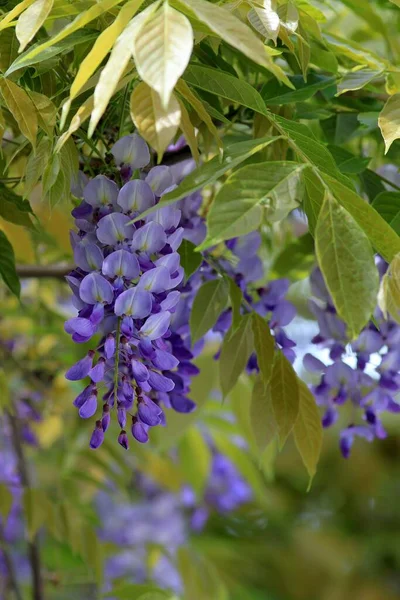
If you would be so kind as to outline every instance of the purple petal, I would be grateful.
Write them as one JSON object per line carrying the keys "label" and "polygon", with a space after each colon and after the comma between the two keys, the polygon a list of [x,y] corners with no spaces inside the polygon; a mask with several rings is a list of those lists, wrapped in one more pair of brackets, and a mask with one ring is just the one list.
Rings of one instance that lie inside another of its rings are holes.
{"label": "purple petal", "polygon": [[139,289],[143,289],[156,294],[163,292],[169,287],[170,281],[170,275],[168,270],[166,267],[160,266],[152,269],[146,272],[140,277],[138,285]]}
{"label": "purple petal", "polygon": [[132,371],[134,379],[138,382],[142,382],[148,380],[149,376],[149,372],[146,366],[141,362],[135,359],[132,359],[131,362]]}
{"label": "purple petal", "polygon": [[309,353],[308,353],[304,355],[303,360],[303,364],[306,369],[311,372],[319,373],[320,374],[326,371],[326,365],[321,361],[313,355]]}
{"label": "purple petal", "polygon": [[128,216],[121,213],[112,213],[101,218],[99,222],[96,234],[100,242],[109,245],[114,245],[127,239],[131,239],[135,229],[134,225],[128,224],[131,219]]}
{"label": "purple petal", "polygon": [[104,433],[101,420],[96,421],[96,426],[92,434],[90,441],[90,446],[92,449],[96,449],[103,443],[104,439]]}
{"label": "purple petal", "polygon": [[[70,190],[73,195],[78,198],[83,198],[83,193],[84,189],[88,183],[89,179],[86,174],[82,173],[84,172],[80,170],[71,177]],[[79,215],[74,214],[75,208],[71,213],[74,217]],[[81,205],[77,208],[79,209]]]}
{"label": "purple petal", "polygon": [[108,404],[104,404],[103,409],[103,413],[101,421],[102,428],[104,432],[108,429],[110,422],[110,407]]}
{"label": "purple petal", "polygon": [[179,360],[173,355],[168,352],[161,350],[155,350],[155,355],[152,360],[153,366],[162,371],[165,370],[170,370],[178,366]]}
{"label": "purple petal", "polygon": [[106,276],[111,278],[116,277],[123,277],[129,280],[135,279],[139,275],[140,271],[139,264],[136,256],[125,250],[121,249],[112,253],[105,258],[102,267],[102,273]]}
{"label": "purple petal", "polygon": [[90,370],[89,375],[93,382],[97,383],[98,382],[103,380],[104,379],[105,367],[105,359],[100,357],[96,365]]}
{"label": "purple petal", "polygon": [[87,355],[72,366],[67,372],[65,376],[67,380],[75,381],[83,379],[88,375],[91,369],[93,361],[94,353],[93,351],[89,351]]}
{"label": "purple petal", "polygon": [[168,295],[165,300],[163,300],[160,304],[161,309],[164,311],[173,309],[176,306],[180,299],[180,295],[181,295],[179,291],[173,291],[168,294]]}
{"label": "purple petal", "polygon": [[178,249],[182,242],[184,234],[185,231],[183,227],[179,227],[175,232],[168,236],[168,243],[172,250],[175,251]]}
{"label": "purple petal", "polygon": [[141,420],[146,424],[151,427],[160,424],[160,414],[161,410],[157,404],[147,397],[142,397],[144,398],[139,399],[138,406],[138,414]]}
{"label": "purple petal", "polygon": [[155,261],[155,266],[163,266],[167,268],[171,274],[175,272],[179,268],[180,264],[180,256],[178,252],[174,252],[161,257]]}
{"label": "purple petal", "polygon": [[179,267],[171,276],[170,278],[170,282],[167,289],[171,289],[179,285],[182,281],[184,277],[184,271],[183,267]]}
{"label": "purple petal", "polygon": [[151,294],[147,291],[134,286],[119,295],[115,302],[115,314],[119,316],[124,315],[129,315],[136,319],[146,318],[150,314],[152,306],[152,299]]}
{"label": "purple petal", "polygon": [[79,415],[83,418],[89,418],[93,416],[96,412],[97,408],[97,394],[93,393],[89,397],[82,405],[79,410]]}
{"label": "purple petal", "polygon": [[150,186],[144,181],[136,179],[125,184],[121,189],[119,193],[117,202],[124,212],[127,213],[132,212],[140,214],[155,204],[155,196]]}
{"label": "purple petal", "polygon": [[84,189],[83,195],[85,201],[93,207],[98,207],[116,204],[118,193],[118,187],[114,182],[102,175],[98,175],[88,183]]}
{"label": "purple petal", "polygon": [[119,424],[122,430],[125,427],[126,423],[126,411],[124,407],[119,406],[117,410],[117,419]]}
{"label": "purple petal", "polygon": [[80,285],[79,292],[81,299],[88,304],[93,305],[97,303],[102,303],[109,304],[113,301],[114,295],[112,286],[107,280],[98,273],[91,273],[85,276]]}
{"label": "purple petal", "polygon": [[149,172],[145,180],[148,185],[150,186],[156,196],[160,197],[167,188],[171,187],[174,183],[172,172],[168,166],[161,165],[152,168]]}
{"label": "purple petal", "polygon": [[171,229],[175,229],[179,224],[181,216],[181,211],[170,206],[165,206],[150,214],[146,219],[147,222],[153,221],[160,224],[165,231],[169,231]]}
{"label": "purple petal", "polygon": [[140,169],[146,166],[150,160],[150,155],[148,147],[145,141],[138,134],[131,134],[133,135],[124,136],[115,143],[111,149],[111,152],[117,165],[119,166],[124,165],[130,165],[132,169]]}
{"label": "purple petal", "polygon": [[100,324],[104,317],[104,306],[102,303],[98,303],[96,304],[95,304],[89,318],[93,325],[97,326]]}
{"label": "purple petal", "polygon": [[96,388],[92,385],[94,384],[89,384],[75,399],[73,403],[74,407],[80,408],[93,392]]}
{"label": "purple petal", "polygon": [[135,232],[132,239],[131,248],[134,251],[141,251],[149,254],[153,254],[160,251],[165,246],[167,239],[163,228],[160,224],[153,222],[149,222],[136,231]]}
{"label": "purple petal", "polygon": [[140,334],[145,337],[149,340],[154,340],[164,335],[168,329],[171,318],[171,314],[168,312],[163,312],[150,316],[140,330]]}
{"label": "purple petal", "polygon": [[118,438],[118,442],[124,449],[128,450],[129,448],[129,441],[126,433],[123,429],[119,434]]}
{"label": "purple petal", "polygon": [[88,319],[79,317],[75,317],[66,321],[64,328],[67,333],[72,334],[77,334],[82,337],[89,338],[93,335],[95,331],[95,327],[92,322]]}
{"label": "purple petal", "polygon": [[149,379],[148,381],[153,390],[164,392],[168,392],[172,390],[175,386],[174,382],[170,379],[154,371],[149,371]]}
{"label": "purple petal", "polygon": [[111,358],[115,353],[115,347],[116,347],[114,334],[109,333],[111,334],[108,334],[104,345],[104,349],[105,355],[107,359]]}
{"label": "purple petal", "polygon": [[196,404],[193,401],[186,397],[178,394],[170,394],[170,401],[171,405],[175,411],[182,413],[191,413],[196,408]]}
{"label": "purple petal", "polygon": [[242,236],[236,239],[233,249],[232,248],[233,253],[241,259],[246,259],[250,257],[254,257],[259,249],[261,244],[261,237],[258,231],[254,231],[246,235]]}
{"label": "purple petal", "polygon": [[75,245],[74,252],[74,260],[78,267],[87,272],[98,270],[100,269],[103,261],[103,255],[101,249],[94,243],[90,243],[88,244],[81,244]]}
{"label": "purple petal", "polygon": [[133,436],[137,441],[141,443],[145,443],[148,442],[149,437],[147,431],[146,425],[143,424],[135,418],[134,418],[132,422],[132,426],[131,431]]}

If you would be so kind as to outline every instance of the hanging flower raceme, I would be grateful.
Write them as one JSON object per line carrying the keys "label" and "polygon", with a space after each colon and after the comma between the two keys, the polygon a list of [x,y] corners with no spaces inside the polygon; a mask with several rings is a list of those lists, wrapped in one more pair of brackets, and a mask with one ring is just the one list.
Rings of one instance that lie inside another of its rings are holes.
{"label": "hanging flower raceme", "polygon": [[[356,340],[349,343],[345,324],[338,316],[319,269],[315,269],[310,278],[312,292],[315,298],[310,301],[310,307],[318,322],[319,332],[312,342],[329,350],[330,364],[326,365],[318,357],[307,353],[304,358],[304,365],[310,372],[322,374],[320,382],[311,388],[318,402],[325,410],[322,421],[324,427],[330,427],[338,420],[341,407],[351,407],[349,422],[340,435],[340,448],[345,459],[349,456],[355,437],[362,437],[368,441],[386,437],[386,432],[380,419],[380,414],[386,411],[394,413],[400,412],[400,406],[394,398],[400,389],[400,327],[393,321],[385,319],[378,307],[374,314],[374,321],[370,321]],[[381,275],[387,266],[379,259]]]}
{"label": "hanging flower raceme", "polygon": [[[93,449],[100,446],[110,422],[111,413],[115,412],[121,430],[117,440],[126,449],[129,445],[128,429],[137,442],[147,442],[149,428],[166,422],[163,407],[171,407],[180,412],[190,412],[195,406],[188,396],[190,389],[188,374],[193,375],[196,370],[191,361],[194,355],[183,346],[182,338],[171,327],[172,317],[180,298],[179,288],[184,276],[178,251],[185,230],[180,226],[181,210],[173,207],[161,207],[142,219],[137,219],[144,211],[156,205],[162,195],[175,187],[183,173],[165,166],[156,166],[136,179],[129,180],[119,189],[115,182],[100,174],[84,185],[82,203],[72,211],[78,231],[70,234],[77,268],[67,276],[79,314],[65,322],[65,329],[76,343],[88,342],[98,332],[102,336],[100,344],[68,370],[66,378],[74,381],[90,377],[90,382],[73,402],[82,418],[97,417],[90,444]],[[139,136],[133,135],[120,139],[111,150],[125,180],[149,163],[149,148]],[[99,392],[102,396],[102,411],[99,415]]]}

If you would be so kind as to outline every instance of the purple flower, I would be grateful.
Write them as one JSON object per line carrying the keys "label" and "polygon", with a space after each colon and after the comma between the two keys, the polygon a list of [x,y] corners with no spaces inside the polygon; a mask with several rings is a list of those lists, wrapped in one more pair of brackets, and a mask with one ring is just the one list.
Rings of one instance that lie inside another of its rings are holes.
{"label": "purple flower", "polygon": [[112,146],[111,152],[114,157],[117,166],[128,165],[133,169],[140,169],[146,166],[150,160],[150,155],[148,147],[144,140],[136,134],[123,137]]}

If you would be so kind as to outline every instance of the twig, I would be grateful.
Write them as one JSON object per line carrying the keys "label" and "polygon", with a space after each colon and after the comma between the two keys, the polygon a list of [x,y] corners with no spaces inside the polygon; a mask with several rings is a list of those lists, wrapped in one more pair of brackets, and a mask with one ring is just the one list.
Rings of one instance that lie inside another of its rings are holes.
{"label": "twig", "polygon": [[7,550],[6,540],[2,524],[0,522],[0,547],[6,567],[9,581],[11,589],[12,589],[17,600],[23,600],[22,594],[19,588],[17,577],[12,559],[10,555]]}
{"label": "twig", "polygon": [[[34,536],[32,540],[28,542],[28,558],[30,565],[32,576],[32,600],[44,600],[43,582],[41,568],[40,551],[38,537]],[[19,426],[18,418],[11,414],[8,415],[11,427],[12,441],[18,464],[18,470],[22,485],[25,490],[29,490],[31,486],[30,483],[30,478],[25,457],[24,450],[21,440],[21,434]]]}
{"label": "twig", "polygon": [[18,275],[22,278],[56,278],[63,279],[68,273],[74,269],[73,265],[54,264],[52,265],[16,265],[16,270]]}

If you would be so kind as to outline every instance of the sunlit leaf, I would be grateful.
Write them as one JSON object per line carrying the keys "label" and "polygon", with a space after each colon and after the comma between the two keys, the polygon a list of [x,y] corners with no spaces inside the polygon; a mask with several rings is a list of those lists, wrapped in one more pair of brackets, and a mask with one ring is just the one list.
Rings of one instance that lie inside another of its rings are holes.
{"label": "sunlit leaf", "polygon": [[88,54],[81,63],[77,74],[71,86],[70,95],[70,100],[74,99],[82,90],[82,88],[101,63],[111,48],[118,37],[123,31],[127,23],[135,14],[143,2],[143,0],[131,0],[121,8],[114,22],[99,35],[95,43]]}
{"label": "sunlit leaf", "polygon": [[379,116],[378,123],[385,142],[385,153],[387,153],[394,141],[400,138],[400,94],[395,94],[389,98]]}
{"label": "sunlit leaf", "polygon": [[276,43],[280,25],[280,19],[278,13],[273,9],[271,0],[264,0],[262,8],[256,4],[251,9],[247,15],[247,17],[252,26],[262,35],[268,39],[272,39]]}
{"label": "sunlit leaf", "polygon": [[11,245],[3,231],[0,231],[0,275],[12,293],[18,297],[20,296],[20,282],[16,272],[14,251]]}
{"label": "sunlit leaf", "polygon": [[199,20],[203,22],[213,31],[229,44],[244,54],[249,58],[272,72],[277,78],[288,86],[292,87],[290,82],[281,68],[274,63],[269,53],[270,49],[261,42],[249,27],[224,8],[205,0],[186,0],[185,4],[191,9]]}
{"label": "sunlit leaf", "polygon": [[228,287],[225,279],[220,278],[215,280],[204,283],[195,296],[190,316],[190,320],[191,340],[193,344],[207,333],[215,324],[222,311],[226,306],[228,298]]}
{"label": "sunlit leaf", "polygon": [[0,88],[6,105],[14,117],[22,133],[31,143],[35,148],[37,131],[38,127],[37,114],[33,103],[26,92],[23,89],[13,82],[7,79],[0,79]]}
{"label": "sunlit leaf", "polygon": [[343,94],[349,91],[357,90],[362,88],[381,75],[383,71],[376,70],[376,71],[364,69],[360,69],[362,70],[351,71],[346,74],[338,84],[338,91],[337,95]]}
{"label": "sunlit leaf", "polygon": [[143,81],[159,94],[164,109],[168,106],[172,92],[177,81],[184,71],[189,61],[193,46],[193,33],[191,25],[186,16],[169,6],[168,2],[164,2],[160,8],[150,16],[140,29],[134,39],[133,46],[133,52],[136,66],[139,74]]}
{"label": "sunlit leaf", "polygon": [[245,315],[234,333],[226,336],[223,343],[219,360],[220,387],[225,398],[234,387],[238,379],[243,371],[254,348],[250,315]]}
{"label": "sunlit leaf", "polygon": [[314,477],[321,450],[323,434],[321,417],[313,395],[305,383],[298,378],[299,396],[299,413],[293,429],[293,433],[296,445],[305,466],[311,479]]}
{"label": "sunlit leaf", "polygon": [[132,48],[135,37],[140,29],[157,7],[160,2],[154,2],[139,14],[132,19],[117,39],[109,58],[101,73],[99,81],[96,86],[94,94],[94,105],[88,130],[89,137],[92,135],[107,106],[110,99],[116,90],[117,86],[127,67],[132,55]]}
{"label": "sunlit leaf", "polygon": [[386,318],[388,318],[388,314],[398,323],[400,323],[400,253],[394,257],[382,279],[378,297],[379,306]]}
{"label": "sunlit leaf", "polygon": [[299,389],[297,377],[293,367],[281,351],[276,353],[270,381],[270,390],[272,405],[278,432],[280,449],[282,448],[288,436],[293,428],[299,413]]}
{"label": "sunlit leaf", "polygon": [[177,132],[180,122],[180,106],[175,96],[171,95],[169,102],[166,108],[163,107],[159,95],[146,84],[142,82],[132,92],[130,104],[132,119],[140,134],[156,151],[160,162],[164,152],[167,147],[171,142]]}
{"label": "sunlit leaf", "polygon": [[258,228],[262,217],[262,206],[265,202],[267,209],[272,205],[267,202],[274,198],[274,194],[293,178],[297,178],[304,165],[293,162],[272,162],[245,166],[231,175],[216,196],[207,217],[207,239],[198,247],[202,250],[223,240],[246,234]]}
{"label": "sunlit leaf", "polygon": [[370,318],[376,304],[379,282],[378,273],[375,264],[371,245],[367,237],[349,213],[333,198],[328,195],[325,200],[320,212],[315,232],[316,244],[316,253],[320,267],[336,308],[340,317],[346,322],[350,338],[355,338]]}
{"label": "sunlit leaf", "polygon": [[196,133],[185,106],[182,101],[178,99],[179,104],[181,113],[180,128],[190,149],[192,156],[198,165],[200,157],[197,144]]}
{"label": "sunlit leaf", "polygon": [[25,10],[36,0],[24,0],[16,4],[13,9],[2,18],[0,24],[0,31],[4,29]]}
{"label": "sunlit leaf", "polygon": [[16,30],[16,35],[20,43],[19,52],[22,52],[28,43],[32,40],[45,21],[53,6],[54,0],[35,0],[35,2],[28,7],[20,16],[17,22],[15,32]]}

